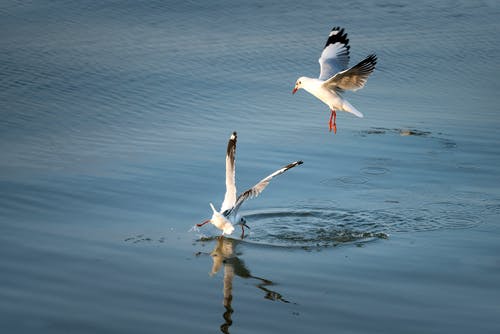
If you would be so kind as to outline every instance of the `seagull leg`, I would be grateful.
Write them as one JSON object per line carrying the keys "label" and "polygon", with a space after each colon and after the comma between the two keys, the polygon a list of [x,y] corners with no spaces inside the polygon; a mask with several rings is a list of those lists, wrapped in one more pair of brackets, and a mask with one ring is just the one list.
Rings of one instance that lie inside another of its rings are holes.
{"label": "seagull leg", "polygon": [[201,227],[210,222],[210,220],[207,220],[202,223],[196,224],[197,227]]}
{"label": "seagull leg", "polygon": [[337,130],[336,123],[336,111],[333,109],[331,109],[331,113],[329,121],[329,130],[331,133],[332,129],[336,135]]}
{"label": "seagull leg", "polygon": [[334,132],[336,135],[337,130],[336,123],[336,112],[337,111],[333,110],[334,119],[333,122],[333,126]]}
{"label": "seagull leg", "polygon": [[249,229],[251,228],[246,224],[246,220],[243,218],[241,218],[240,224],[241,222],[241,227],[242,231],[241,238],[242,239],[244,238],[244,234],[245,230],[244,229],[245,227]]}

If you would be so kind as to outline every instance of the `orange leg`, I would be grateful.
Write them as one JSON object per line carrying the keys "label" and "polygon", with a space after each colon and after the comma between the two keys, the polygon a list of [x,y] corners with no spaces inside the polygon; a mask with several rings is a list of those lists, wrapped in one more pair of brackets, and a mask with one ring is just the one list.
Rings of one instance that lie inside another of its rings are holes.
{"label": "orange leg", "polygon": [[333,109],[332,108],[329,122],[329,131],[331,132],[333,128],[335,135],[337,131],[336,122],[336,111]]}
{"label": "orange leg", "polygon": [[251,228],[246,224],[246,220],[242,219],[241,226],[242,231],[241,238],[242,240],[245,236],[245,231],[244,229],[245,227],[249,229]]}
{"label": "orange leg", "polygon": [[199,227],[203,226],[211,221],[209,220],[207,220],[202,223],[196,224],[197,227]]}

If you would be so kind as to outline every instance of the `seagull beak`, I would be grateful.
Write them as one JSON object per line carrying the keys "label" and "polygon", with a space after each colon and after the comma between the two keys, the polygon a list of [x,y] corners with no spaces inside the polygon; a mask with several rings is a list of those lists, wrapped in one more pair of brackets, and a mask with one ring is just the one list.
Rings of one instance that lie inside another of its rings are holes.
{"label": "seagull beak", "polygon": [[298,88],[296,87],[295,87],[292,92],[292,94],[295,94],[297,92]]}

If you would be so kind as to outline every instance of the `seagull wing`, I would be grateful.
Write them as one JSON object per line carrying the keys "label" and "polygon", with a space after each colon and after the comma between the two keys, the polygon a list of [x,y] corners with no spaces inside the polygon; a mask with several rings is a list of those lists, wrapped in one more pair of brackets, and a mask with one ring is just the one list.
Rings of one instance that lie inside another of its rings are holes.
{"label": "seagull wing", "polygon": [[237,137],[237,133],[233,132],[228,142],[226,156],[226,181],[225,179],[226,187],[226,191],[224,199],[221,208],[220,212],[222,213],[233,208],[236,202],[236,195],[235,172],[235,157]]}
{"label": "seagull wing", "polygon": [[348,45],[349,41],[343,28],[338,27],[334,27],[331,31],[327,40],[325,46],[319,59],[320,71],[319,80],[326,80],[330,78],[335,74],[346,69],[350,60],[349,52],[350,46]]}
{"label": "seagull wing", "polygon": [[245,200],[250,198],[257,197],[267,186],[273,177],[277,176],[281,174],[294,167],[303,163],[302,161],[297,161],[292,163],[291,163],[284,167],[276,171],[263,179],[251,188],[240,194],[237,199],[233,209],[228,213],[232,214],[236,214],[239,208]]}
{"label": "seagull wing", "polygon": [[323,83],[324,86],[332,90],[358,90],[364,86],[369,76],[374,70],[377,62],[377,58],[375,54],[371,54],[359,63],[356,65],[346,70],[337,73]]}

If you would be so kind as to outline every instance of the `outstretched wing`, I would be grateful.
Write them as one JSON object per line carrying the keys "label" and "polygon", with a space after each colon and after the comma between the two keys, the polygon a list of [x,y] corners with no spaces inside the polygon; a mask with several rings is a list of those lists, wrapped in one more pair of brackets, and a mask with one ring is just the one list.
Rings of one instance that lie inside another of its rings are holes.
{"label": "outstretched wing", "polygon": [[331,31],[327,40],[325,46],[319,59],[320,71],[319,80],[326,80],[337,73],[346,69],[350,60],[349,52],[350,46],[348,45],[349,41],[343,28],[338,27],[334,27]]}
{"label": "outstretched wing", "polygon": [[375,54],[371,54],[359,63],[356,65],[346,70],[340,72],[336,74],[332,77],[324,82],[323,85],[328,88],[334,90],[357,90],[364,87],[369,75],[374,71],[377,62],[377,58]]}
{"label": "outstretched wing", "polygon": [[244,201],[250,198],[257,197],[268,185],[272,178],[281,174],[294,167],[303,163],[302,161],[296,161],[276,171],[260,181],[255,185],[238,196],[236,203],[233,209],[227,214],[236,214],[239,208]]}
{"label": "outstretched wing", "polygon": [[224,199],[221,208],[220,212],[222,213],[228,210],[233,208],[236,202],[236,196],[235,173],[235,156],[237,137],[237,133],[233,132],[228,142],[226,154],[226,181],[225,179],[226,187],[226,191]]}

